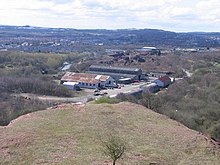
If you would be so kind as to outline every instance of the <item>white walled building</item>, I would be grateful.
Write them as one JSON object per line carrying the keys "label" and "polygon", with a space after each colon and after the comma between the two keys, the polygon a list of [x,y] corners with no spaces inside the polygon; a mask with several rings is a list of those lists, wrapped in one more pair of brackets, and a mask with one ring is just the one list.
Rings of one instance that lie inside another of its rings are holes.
{"label": "white walled building", "polygon": [[78,82],[64,82],[63,85],[64,86],[71,90],[80,90],[80,87]]}
{"label": "white walled building", "polygon": [[67,72],[61,79],[61,84],[63,84],[65,82],[74,82],[79,84],[80,88],[93,88],[91,89],[100,88],[111,87],[115,87],[117,86],[115,81],[111,76],[99,75],[95,74],[79,73]]}

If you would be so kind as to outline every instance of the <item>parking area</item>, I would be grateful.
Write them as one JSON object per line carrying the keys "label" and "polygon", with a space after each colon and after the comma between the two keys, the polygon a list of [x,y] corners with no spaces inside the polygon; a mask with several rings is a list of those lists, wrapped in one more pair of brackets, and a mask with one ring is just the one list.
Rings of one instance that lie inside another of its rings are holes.
{"label": "parking area", "polygon": [[[127,85],[123,84],[119,85],[119,88],[115,88],[109,89],[100,90],[99,92],[93,92],[97,90],[91,89],[82,89],[84,90],[89,94],[93,94],[97,95],[101,94],[111,97],[113,97],[120,93],[126,93],[139,90],[141,86],[149,84],[149,82],[136,82],[138,83],[126,84]],[[96,93],[98,94],[95,94]]]}

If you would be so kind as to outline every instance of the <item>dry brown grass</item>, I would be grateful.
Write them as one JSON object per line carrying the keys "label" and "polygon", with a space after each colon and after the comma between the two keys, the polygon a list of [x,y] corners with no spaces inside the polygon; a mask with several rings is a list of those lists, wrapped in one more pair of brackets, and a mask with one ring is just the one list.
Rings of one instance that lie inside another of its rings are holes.
{"label": "dry brown grass", "polygon": [[209,139],[195,131],[191,130],[180,124],[162,115],[158,114],[139,105],[129,103],[109,104],[99,104],[89,103],[84,106],[80,105],[67,105],[60,109],[54,109],[33,113],[28,116],[16,120],[13,124],[8,127],[0,127],[0,164],[48,164],[101,165],[110,165],[110,160],[102,154],[101,145],[101,141],[105,139],[108,135],[114,133],[126,141],[128,148],[124,157],[118,163],[118,165],[140,165],[144,164],[148,165],[151,162],[156,162],[162,165],[192,165],[196,164],[203,165],[216,165],[220,164],[220,160],[218,152],[213,152],[212,148],[209,143]]}

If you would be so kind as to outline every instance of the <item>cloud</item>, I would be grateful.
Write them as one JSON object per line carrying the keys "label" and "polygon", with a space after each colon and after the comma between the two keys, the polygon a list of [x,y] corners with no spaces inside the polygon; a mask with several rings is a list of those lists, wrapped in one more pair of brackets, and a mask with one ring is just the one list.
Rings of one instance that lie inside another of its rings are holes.
{"label": "cloud", "polygon": [[200,19],[204,21],[217,22],[219,22],[220,24],[220,19],[219,14],[220,16],[220,9],[219,11],[220,5],[220,1],[218,0],[205,0],[207,1],[202,1],[197,4],[198,13],[200,13]]}
{"label": "cloud", "polygon": [[175,31],[219,31],[220,27],[220,17],[219,19],[220,11],[220,0],[153,0],[137,0],[139,1],[130,0],[57,0],[2,0],[0,7],[0,11],[1,19],[0,24],[7,24],[24,25],[28,24],[36,26],[59,27],[86,28],[157,28]]}

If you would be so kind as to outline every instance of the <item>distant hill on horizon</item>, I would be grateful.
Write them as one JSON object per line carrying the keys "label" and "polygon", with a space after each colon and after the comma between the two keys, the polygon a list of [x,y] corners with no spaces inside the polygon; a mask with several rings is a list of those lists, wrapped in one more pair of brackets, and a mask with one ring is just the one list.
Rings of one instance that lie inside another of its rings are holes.
{"label": "distant hill on horizon", "polygon": [[77,46],[109,46],[132,45],[140,45],[153,46],[161,48],[167,47],[170,48],[175,48],[179,47],[184,48],[211,47],[220,47],[220,32],[196,32],[180,33],[174,32],[155,29],[119,29],[115,30],[99,29],[83,29],[61,28],[53,28],[33,27],[28,25],[24,26],[6,26],[0,25],[0,49],[15,50],[29,51],[30,52],[43,51],[56,52],[56,50],[60,50],[64,51],[69,52],[77,50]]}
{"label": "distant hill on horizon", "polygon": [[7,28],[16,29],[64,29],[81,30],[85,31],[87,30],[91,31],[98,30],[103,31],[101,30],[106,31],[112,31],[125,30],[129,31],[144,30],[153,30],[162,31],[178,33],[184,33],[201,34],[209,34],[213,33],[217,34],[218,32],[220,35],[220,30],[219,32],[215,31],[211,32],[203,31],[192,31],[182,32],[178,32],[170,30],[159,29],[147,28],[122,28],[116,29],[100,28],[90,28],[92,29],[86,28],[77,28],[71,27],[73,28],[68,27],[70,28],[60,27],[43,27],[39,26],[25,25],[21,26],[17,25],[4,25],[0,24],[0,28],[4,28],[9,29]]}

